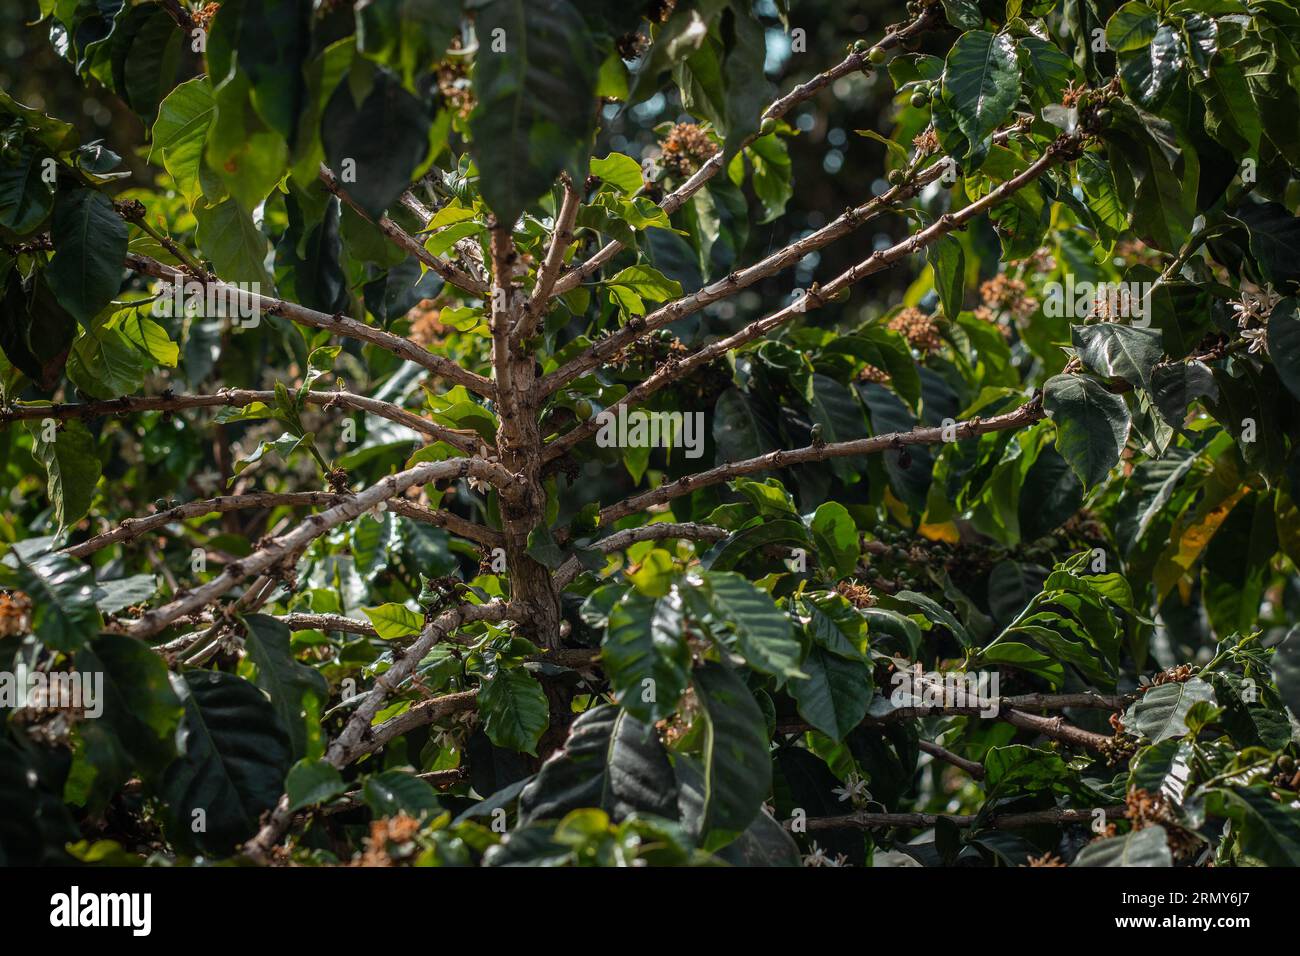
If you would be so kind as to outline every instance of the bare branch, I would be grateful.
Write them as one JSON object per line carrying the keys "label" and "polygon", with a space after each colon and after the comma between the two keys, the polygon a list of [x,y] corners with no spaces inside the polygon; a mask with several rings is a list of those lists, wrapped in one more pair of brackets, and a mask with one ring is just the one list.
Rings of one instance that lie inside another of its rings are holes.
{"label": "bare branch", "polygon": [[[323,491],[276,493],[262,491],[192,501],[143,517],[125,519],[118,527],[63,549],[63,553],[79,559],[114,544],[133,540],[149,532],[189,518],[255,508],[319,506],[330,507],[347,502],[349,496]],[[500,533],[446,511],[428,509],[399,498],[386,503],[387,509],[404,517],[445,528],[461,537],[486,545],[497,545],[501,540]]]}
{"label": "bare branch", "polygon": [[[619,407],[634,407],[668,384],[687,376],[697,369],[769,332],[797,316],[820,307],[853,284],[924,248],[962,226],[1035,180],[1055,164],[1076,154],[1086,134],[1078,132],[1060,136],[1049,145],[1042,155],[1018,174],[955,213],[947,213],[901,242],[873,254],[822,286],[814,286],[805,296],[780,310],[754,322],[730,336],[712,343],[680,361],[663,365],[606,412],[616,414]],[[594,434],[601,426],[601,416],[595,416],[548,445],[544,459],[548,462],[564,454],[570,448]]]}
{"label": "bare branch", "polygon": [[319,630],[329,632],[338,632],[358,634],[373,637],[377,637],[377,631],[370,622],[358,620],[335,614],[293,613],[276,617],[292,630]]}
{"label": "bare branch", "polygon": [[515,313],[515,290],[512,279],[514,266],[518,257],[510,226],[494,223],[490,231],[490,248],[492,260],[492,277],[490,325],[493,342],[493,367],[495,375],[502,433],[513,438],[518,435],[519,397],[513,385],[513,364],[510,352],[510,335]]}
{"label": "bare branch", "polygon": [[816,444],[793,450],[779,450],[749,459],[720,465],[710,470],[679,478],[652,490],[636,495],[603,509],[599,516],[602,525],[607,525],[623,517],[645,511],[676,497],[747,474],[777,469],[797,464],[877,453],[910,445],[938,444],[950,440],[960,440],[991,432],[1025,427],[1042,419],[1045,414],[1039,401],[1032,400],[1011,412],[985,419],[976,417],[946,427],[918,427],[909,432],[888,433],[846,442]]}
{"label": "bare branch", "polygon": [[[587,371],[596,368],[641,337],[691,315],[711,304],[733,295],[761,280],[795,265],[807,255],[851,234],[883,212],[916,195],[925,186],[939,179],[947,167],[946,162],[936,162],[915,174],[909,181],[889,189],[868,201],[848,209],[825,226],[748,266],[735,271],[695,292],[667,304],[641,318],[634,318],[621,328],[602,338],[564,365],[543,377],[536,385],[539,396],[549,395]],[[1026,126],[1018,123],[994,135],[995,143],[1004,143]]]}
{"label": "bare branch", "polygon": [[[121,398],[81,403],[29,404],[0,407],[0,423],[18,420],[65,419],[85,419],[145,411],[176,411],[206,407],[246,407],[259,401],[273,407],[276,399],[273,390],[223,389],[212,395],[195,395],[125,396]],[[476,453],[484,443],[475,431],[445,428],[391,403],[345,391],[325,391],[313,390],[305,395],[306,402],[328,408],[336,406],[369,413],[395,422],[436,440],[445,442],[467,453]]]}
{"label": "bare branch", "polygon": [[[866,53],[849,53],[843,61],[795,88],[771,104],[762,115],[763,120],[781,118],[797,105],[808,99],[843,76],[871,67]],[[661,201],[660,205],[670,216],[715,176],[723,166],[723,153],[719,151],[685,182]],[[553,289],[553,296],[561,295],[575,288],[609,262],[624,247],[620,241],[612,240],[579,266],[562,276]],[[931,5],[910,22],[891,30],[876,44],[886,50],[898,45],[908,37],[920,35],[938,20],[938,11]],[[745,139],[741,146],[747,146],[759,137],[757,133]]]}
{"label": "bare branch", "polygon": [[352,520],[412,487],[441,479],[475,477],[507,488],[513,481],[513,476],[502,466],[477,459],[460,459],[449,461],[420,463],[409,469],[389,476],[323,512],[311,515],[299,526],[272,541],[249,556],[228,566],[217,577],[159,608],[148,611],[137,620],[121,628],[122,632],[135,637],[148,637],[162,630],[175,620],[211,603],[242,581],[292,560],[316,538],[337,526]]}
{"label": "bare branch", "polygon": [[[391,667],[376,679],[374,686],[354,711],[344,729],[328,748],[324,759],[339,770],[367,751],[367,731],[372,735],[378,730],[371,727],[374,717],[390,694],[400,686],[435,645],[460,626],[475,621],[502,621],[509,615],[509,605],[503,602],[493,602],[485,605],[463,605],[444,612],[426,627],[417,638],[396,657]],[[244,847],[244,852],[256,859],[264,859],[293,821],[286,793],[261,829]],[[469,703],[474,695],[471,691]]]}
{"label": "bare branch", "polygon": [[319,177],[325,188],[355,211],[360,216],[377,227],[387,238],[404,251],[416,258],[448,283],[477,297],[485,297],[488,291],[486,284],[453,264],[430,253],[419,240],[409,234],[386,215],[381,216],[377,222],[348,193],[337,180],[335,174],[326,166],[322,164]]}
{"label": "bare branch", "polygon": [[[1051,808],[1042,810],[988,816],[921,813],[885,813],[863,812],[831,817],[809,817],[804,821],[808,832],[838,829],[873,829],[893,827],[918,828],[931,828],[943,820],[961,828],[969,828],[978,825],[995,829],[1019,829],[1036,826],[1091,822],[1095,814],[1094,809],[1077,809]],[[1108,819],[1122,819],[1126,811],[1124,804],[1100,808]],[[793,823],[788,821],[784,825],[789,829]]]}
{"label": "bare branch", "polygon": [[[453,248],[466,264],[468,270],[476,281],[481,283],[485,288],[489,287],[489,279],[484,264],[481,246],[476,238],[468,237],[457,240]],[[399,197],[399,202],[424,223],[428,223],[435,217],[435,211],[428,208],[408,189]]]}
{"label": "bare branch", "polygon": [[340,314],[328,315],[288,301],[246,291],[210,276],[201,279],[145,256],[132,253],[126,257],[126,266],[134,271],[170,282],[200,282],[207,288],[213,288],[264,313],[281,316],[297,324],[325,330],[335,335],[356,339],[376,346],[423,367],[433,373],[487,397],[493,397],[495,389],[489,380],[460,366],[447,358],[434,354],[407,339]]}
{"label": "bare branch", "polygon": [[937,759],[948,763],[962,770],[977,780],[983,780],[986,774],[984,767],[978,762],[969,760],[951,752],[936,743],[922,739],[916,741],[919,749]]}
{"label": "bare branch", "polygon": [[573,240],[573,230],[581,203],[581,195],[566,175],[563,179],[564,198],[555,220],[555,224],[547,254],[538,271],[532,295],[525,304],[512,337],[514,341],[518,342],[532,335],[541,316],[545,314],[551,292],[558,278],[565,254]]}

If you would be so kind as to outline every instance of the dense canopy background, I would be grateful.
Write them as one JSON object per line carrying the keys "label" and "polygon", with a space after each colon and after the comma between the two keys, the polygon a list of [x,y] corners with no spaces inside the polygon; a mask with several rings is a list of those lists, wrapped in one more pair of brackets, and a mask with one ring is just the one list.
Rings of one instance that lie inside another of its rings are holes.
{"label": "dense canopy background", "polygon": [[[1281,0],[917,0],[904,4],[790,0],[440,0],[43,1],[0,9],[0,461],[6,498],[0,521],[0,860],[10,864],[249,860],[309,864],[1293,865],[1300,862],[1300,637],[1287,637],[1300,597],[1300,320],[1299,11]],[[601,422],[673,414],[683,429],[664,448]]]}

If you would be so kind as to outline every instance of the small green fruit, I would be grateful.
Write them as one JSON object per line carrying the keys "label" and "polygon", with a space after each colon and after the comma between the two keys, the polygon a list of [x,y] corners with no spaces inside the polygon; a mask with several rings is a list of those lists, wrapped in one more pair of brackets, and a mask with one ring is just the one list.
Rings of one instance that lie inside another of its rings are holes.
{"label": "small green fruit", "polygon": [[1102,127],[1106,127],[1110,124],[1113,114],[1109,108],[1102,108],[1097,111],[1096,116],[1098,124]]}
{"label": "small green fruit", "polygon": [[916,108],[924,108],[929,102],[929,97],[923,92],[917,91],[912,94],[910,101],[912,106]]}
{"label": "small green fruit", "polygon": [[775,119],[771,117],[763,119],[760,128],[760,135],[769,135],[775,131],[777,124]]}
{"label": "small green fruit", "polygon": [[852,52],[859,54],[868,53],[870,46],[866,40],[859,39],[854,41],[851,47]]}
{"label": "small green fruit", "polygon": [[903,171],[898,169],[894,169],[889,172],[887,177],[889,184],[896,186],[902,185],[905,181],[906,177]]}
{"label": "small green fruit", "polygon": [[575,414],[580,421],[586,421],[591,418],[593,411],[593,407],[591,403],[585,399],[577,402],[574,407]]}
{"label": "small green fruit", "polygon": [[872,46],[869,50],[867,55],[870,62],[878,65],[884,62],[887,57],[887,53],[885,49],[879,46]]}

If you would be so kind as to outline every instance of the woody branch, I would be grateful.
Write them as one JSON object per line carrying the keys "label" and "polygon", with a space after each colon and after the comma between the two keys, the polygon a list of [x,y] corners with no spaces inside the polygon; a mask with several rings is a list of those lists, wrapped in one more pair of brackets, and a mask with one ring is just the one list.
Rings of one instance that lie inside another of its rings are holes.
{"label": "woody branch", "polygon": [[[700,349],[685,359],[664,364],[609,409],[616,413],[620,407],[634,407],[665,386],[683,378],[702,366],[774,330],[797,316],[822,306],[855,283],[894,264],[901,259],[922,250],[940,238],[960,228],[1036,179],[1058,162],[1075,157],[1087,135],[1081,131],[1062,135],[1048,145],[1041,156],[1018,174],[955,213],[947,213],[901,242],[876,252],[822,286],[815,286],[795,302],[753,323],[736,333]],[[577,444],[596,433],[601,423],[597,417],[573,429],[547,446],[545,458],[550,461],[560,457]]]}

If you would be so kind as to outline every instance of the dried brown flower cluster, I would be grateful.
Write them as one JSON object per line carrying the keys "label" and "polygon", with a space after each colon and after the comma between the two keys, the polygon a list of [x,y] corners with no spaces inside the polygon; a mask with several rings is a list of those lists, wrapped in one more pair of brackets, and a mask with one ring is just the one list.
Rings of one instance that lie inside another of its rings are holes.
{"label": "dried brown flower cluster", "polygon": [[206,30],[208,29],[212,20],[220,8],[219,2],[210,2],[192,15],[193,21],[196,27]]}
{"label": "dried brown flower cluster", "polygon": [[1162,794],[1153,794],[1144,789],[1135,788],[1126,794],[1126,817],[1131,823],[1135,831],[1154,825],[1162,826],[1166,832],[1166,841],[1174,858],[1183,859],[1194,853],[1199,844],[1198,838],[1185,830],[1177,823],[1174,810]]}
{"label": "dried brown flower cluster", "polygon": [[696,124],[690,123],[677,123],[670,130],[662,145],[661,163],[664,168],[678,177],[686,178],[693,174],[705,163],[717,153],[719,148],[706,131]]}
{"label": "dried brown flower cluster", "polygon": [[1101,522],[1097,520],[1095,513],[1089,509],[1081,509],[1062,524],[1061,530],[1066,534],[1087,542],[1103,541],[1105,537],[1105,531]]}
{"label": "dried brown flower cluster", "polygon": [[441,305],[435,300],[423,299],[408,314],[411,324],[408,336],[410,340],[426,348],[440,341],[455,329],[440,323]]}
{"label": "dried brown flower cluster", "polygon": [[888,328],[893,331],[901,333],[912,347],[924,353],[936,352],[941,348],[943,342],[938,326],[932,317],[914,306],[902,310],[889,321]]}
{"label": "dried brown flower cluster", "polygon": [[917,151],[920,156],[925,156],[938,151],[940,147],[940,144],[937,133],[931,125],[915,137],[912,142]]}
{"label": "dried brown flower cluster", "polygon": [[1082,95],[1087,89],[1086,85],[1076,85],[1072,80],[1062,94],[1062,105],[1068,108],[1077,105]]}
{"label": "dried brown flower cluster", "polygon": [[1191,664],[1182,664],[1168,669],[1156,674],[1150,684],[1140,688],[1140,692],[1144,692],[1148,688],[1172,682],[1184,683],[1194,676]]}
{"label": "dried brown flower cluster", "polygon": [[834,589],[856,608],[863,609],[875,606],[877,600],[871,588],[854,581],[840,581]]}
{"label": "dried brown flower cluster", "polygon": [[1027,258],[1014,261],[1008,264],[1015,267],[1022,267],[1036,274],[1044,274],[1052,272],[1056,269],[1057,262],[1050,249],[1044,246],[1037,249]]}
{"label": "dried brown flower cluster", "polygon": [[468,117],[476,104],[469,75],[469,68],[460,60],[446,60],[438,64],[436,71],[436,78],[438,91],[450,108],[462,118]]}
{"label": "dried brown flower cluster", "polygon": [[1029,867],[1065,867],[1066,865],[1060,858],[1049,852],[1037,857],[1031,855],[1027,857],[1027,863],[1022,865]]}
{"label": "dried brown flower cluster", "polygon": [[623,60],[630,61],[637,60],[644,54],[651,44],[650,36],[634,30],[617,38],[615,43],[618,54]]}
{"label": "dried brown flower cluster", "polygon": [[1158,252],[1154,251],[1138,240],[1126,239],[1118,241],[1115,250],[1115,257],[1129,264],[1138,264],[1158,269],[1162,266],[1162,259]]}
{"label": "dried brown flower cluster", "polygon": [[412,845],[421,828],[419,822],[405,813],[399,813],[392,817],[372,821],[369,834],[365,839],[365,848],[360,857],[353,861],[352,866],[371,867],[389,867],[400,864],[412,855],[417,848]]}
{"label": "dried brown flower cluster", "polygon": [[622,368],[632,365],[642,366],[647,364],[657,365],[674,357],[685,357],[690,351],[677,337],[670,334],[664,335],[654,335],[638,339],[611,357],[610,364],[616,365]]}
{"label": "dried brown flower cluster", "polygon": [[1027,286],[1023,280],[1000,273],[981,284],[980,289],[982,304],[973,311],[978,319],[998,325],[1004,336],[1009,338],[1011,334],[1010,322],[1026,320],[1036,312],[1039,306],[1038,300],[1029,294]]}
{"label": "dried brown flower cluster", "polygon": [[658,721],[656,725],[666,746],[671,747],[688,733],[699,710],[699,704],[692,687],[688,687],[683,696],[677,711],[672,717]]}
{"label": "dried brown flower cluster", "polygon": [[857,375],[858,381],[885,385],[889,384],[891,380],[891,376],[883,370],[871,364],[867,364]]}
{"label": "dried brown flower cluster", "polygon": [[662,23],[666,22],[673,12],[675,8],[677,0],[651,0],[646,9],[645,16],[650,22]]}
{"label": "dried brown flower cluster", "polygon": [[28,595],[21,591],[0,592],[0,637],[11,637],[20,636],[30,633],[32,604]]}

